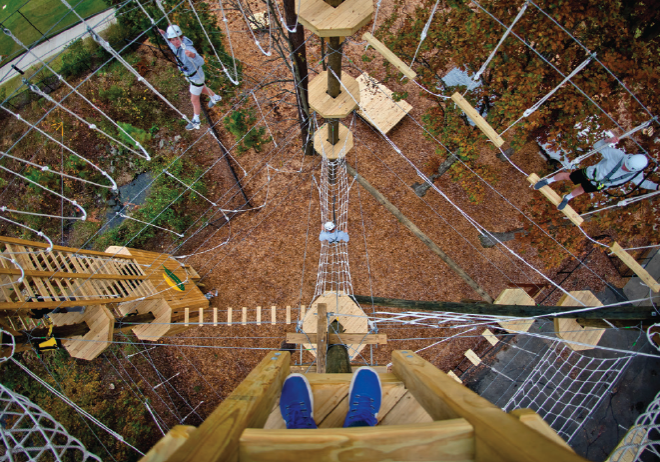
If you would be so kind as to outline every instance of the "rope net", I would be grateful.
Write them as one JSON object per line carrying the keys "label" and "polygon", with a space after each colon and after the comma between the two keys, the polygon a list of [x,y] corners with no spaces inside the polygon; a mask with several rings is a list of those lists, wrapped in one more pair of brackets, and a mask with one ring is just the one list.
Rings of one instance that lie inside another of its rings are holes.
{"label": "rope net", "polygon": [[328,292],[342,292],[347,295],[351,295],[353,290],[350,272],[348,249],[348,220],[349,184],[345,158],[329,159],[323,155],[321,167],[321,176],[319,188],[321,219],[321,224],[333,223],[334,227],[332,231],[334,235],[341,239],[342,233],[346,236],[346,240],[322,240],[314,299]]}
{"label": "rope net", "polygon": [[34,404],[25,397],[0,384],[0,404],[2,411],[2,423],[0,431],[5,449],[0,460],[53,460],[57,461],[74,460],[88,461],[92,460],[101,461],[99,457],[87,451],[79,440],[69,435],[62,425],[55,421],[52,416]]}
{"label": "rope net", "polygon": [[[660,392],[649,405],[644,413],[640,414],[622,441],[612,453],[609,459],[610,462],[634,462],[642,460],[650,460],[649,456],[660,459]],[[646,456],[642,458],[645,452]]]}

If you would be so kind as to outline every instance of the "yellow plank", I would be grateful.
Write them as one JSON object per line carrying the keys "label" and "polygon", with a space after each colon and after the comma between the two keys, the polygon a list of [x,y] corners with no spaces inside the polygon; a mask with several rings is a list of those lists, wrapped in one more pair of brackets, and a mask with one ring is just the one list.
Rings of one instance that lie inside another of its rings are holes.
{"label": "yellow plank", "polygon": [[498,342],[498,341],[497,337],[488,329],[486,329],[481,333],[492,346],[496,346]]}
{"label": "yellow plank", "polygon": [[464,418],[474,427],[476,447],[475,462],[586,462],[586,460],[530,428],[488,401],[454,380],[410,350],[392,352],[393,370],[428,413],[436,420]]}
{"label": "yellow plank", "polygon": [[531,409],[517,409],[509,412],[509,413],[520,420],[524,424],[550,439],[558,444],[563,446],[573,452],[575,452],[543,419],[536,412]]}
{"label": "yellow plank", "polygon": [[[604,462],[633,462],[637,460],[637,456],[643,448],[642,444],[648,442],[649,440],[647,436],[648,429],[643,426],[632,426],[629,430],[609,456]],[[625,449],[620,449],[626,445],[632,445]]]}
{"label": "yellow plank", "polygon": [[[329,344],[387,344],[387,334],[362,334],[345,333],[341,334],[329,334]],[[288,343],[299,344],[316,344],[317,342],[316,333],[307,334],[303,333],[287,333],[286,340]]]}
{"label": "yellow plank", "polygon": [[247,309],[246,307],[242,307],[242,311],[241,324],[243,325],[247,325]]}
{"label": "yellow plank", "polygon": [[381,42],[370,33],[367,32],[361,37],[365,40],[380,54],[388,61],[407,77],[412,80],[416,79],[417,74],[409,67]]}
{"label": "yellow plank", "polygon": [[256,323],[257,325],[261,325],[261,315],[262,313],[261,306],[257,306],[256,309]]}
{"label": "yellow plank", "polygon": [[[503,290],[494,302],[494,304],[507,305],[520,305],[535,306],[536,303],[523,289],[515,288],[513,289],[507,289]],[[497,322],[501,327],[509,332],[527,332],[535,320],[531,320],[510,321],[504,322]]]}
{"label": "yellow plank", "polygon": [[195,426],[176,425],[147,452],[138,462],[164,462],[167,458],[170,455],[186,442],[192,432],[196,430]]}
{"label": "yellow plank", "polygon": [[199,308],[199,326],[203,326],[204,324],[204,310],[203,308]]}
{"label": "yellow plank", "polygon": [[288,352],[271,351],[264,358],[237,387],[189,437],[187,441],[170,457],[166,461],[171,462],[237,462],[239,458],[239,438],[247,427],[263,427],[286,377],[289,373],[290,356]]}
{"label": "yellow plank", "polygon": [[481,360],[472,349],[468,349],[464,354],[467,358],[473,365],[478,366],[481,362]]}
{"label": "yellow plank", "polygon": [[227,323],[230,327],[232,324],[232,308],[230,307],[228,308],[227,319]]}
{"label": "yellow plank", "polygon": [[291,307],[287,305],[286,308],[286,319],[285,321],[287,325],[290,324],[291,324]]}
{"label": "yellow plank", "polygon": [[218,320],[218,315],[217,308],[213,308],[213,325],[215,326],[219,325],[217,324]]}
{"label": "yellow plank", "polygon": [[[557,337],[566,340],[584,343],[592,345],[597,345],[605,330],[591,327],[583,327],[577,323],[575,319],[567,318],[554,318],[554,326]],[[584,306],[566,294],[561,297],[557,304],[559,306],[572,307],[595,306],[602,306],[602,303],[594,296],[592,292],[588,291],[571,291],[568,293],[584,304]],[[593,347],[584,346],[566,342],[565,344],[570,348],[576,351],[593,349]]]}
{"label": "yellow plank", "polygon": [[[562,200],[562,199],[548,184],[539,190],[548,200],[556,206],[558,206]],[[565,214],[569,219],[572,222],[577,226],[580,226],[585,220],[568,204],[561,212]],[[534,173],[533,173],[527,177],[527,181],[534,186],[539,180],[540,182],[540,177]]]}
{"label": "yellow plank", "polygon": [[301,305],[300,310],[300,320],[304,320],[306,314],[305,311],[305,305]]}
{"label": "yellow plank", "polygon": [[336,145],[332,145],[329,140],[329,125],[327,122],[318,129],[313,138],[314,148],[317,153],[323,157],[328,159],[333,160],[345,157],[348,152],[350,152],[354,144],[354,140],[352,132],[344,125],[340,123],[338,125],[338,135],[339,139]]}
{"label": "yellow plank", "polygon": [[324,118],[343,118],[348,116],[351,112],[357,108],[360,101],[360,97],[359,86],[355,78],[344,72],[341,73],[341,83],[340,92],[338,96],[334,98],[328,94],[328,71],[323,71],[309,82],[309,103],[311,108]]}
{"label": "yellow plank", "polygon": [[450,371],[446,374],[457,382],[462,384],[462,380],[452,371]]}
{"label": "yellow plank", "polygon": [[336,8],[334,8],[322,0],[296,0],[296,9],[300,22],[306,28],[319,37],[345,37],[350,36],[357,32],[363,26],[370,22],[373,14],[373,0],[353,0],[344,2]]}
{"label": "yellow plank", "polygon": [[611,252],[621,259],[645,284],[655,292],[660,292],[660,284],[627,252],[615,241],[610,248]]}
{"label": "yellow plank", "polygon": [[472,427],[464,419],[408,425],[400,425],[350,428],[270,430],[251,428],[245,430],[240,439],[240,462],[311,460],[318,462],[324,462],[349,460],[353,462],[442,460],[465,461],[474,460],[475,455],[474,434]]}
{"label": "yellow plank", "polygon": [[275,325],[276,323],[276,306],[271,306],[271,325]]}
{"label": "yellow plank", "polygon": [[185,327],[188,327],[189,325],[189,308],[186,307],[184,311],[184,323]]}
{"label": "yellow plank", "polygon": [[[396,392],[403,389],[405,392],[394,406],[383,416],[379,413],[379,425],[405,425],[432,422],[433,420],[431,417],[417,401],[411,393],[403,387],[397,387],[392,390]],[[385,400],[385,389],[384,392],[383,401]]]}
{"label": "yellow plank", "polygon": [[504,145],[504,141],[477,111],[472,107],[468,101],[464,99],[458,92],[452,95],[451,98],[476,125],[498,148]]}

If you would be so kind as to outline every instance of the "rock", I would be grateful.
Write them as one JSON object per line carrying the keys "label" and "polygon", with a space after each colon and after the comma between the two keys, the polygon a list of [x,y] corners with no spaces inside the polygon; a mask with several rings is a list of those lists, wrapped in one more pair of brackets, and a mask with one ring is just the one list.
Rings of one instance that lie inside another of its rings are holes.
{"label": "rock", "polygon": [[175,142],[173,143],[178,143],[181,139],[182,137],[180,135],[176,135],[173,140]]}
{"label": "rock", "polygon": [[163,148],[165,145],[165,140],[163,139],[162,138],[159,142],[158,147],[159,145],[159,149],[163,149]]}

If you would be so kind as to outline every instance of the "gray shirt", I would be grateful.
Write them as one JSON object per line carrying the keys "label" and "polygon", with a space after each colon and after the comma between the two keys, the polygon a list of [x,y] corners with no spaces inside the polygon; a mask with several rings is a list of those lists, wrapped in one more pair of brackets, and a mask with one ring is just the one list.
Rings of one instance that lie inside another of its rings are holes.
{"label": "gray shirt", "polygon": [[349,242],[349,237],[347,233],[342,231],[335,230],[330,232],[325,230],[320,233],[319,238],[320,241],[328,241],[330,244],[342,241],[345,242]]}
{"label": "gray shirt", "polygon": [[[168,45],[177,58],[177,65],[180,71],[182,71],[188,80],[193,83],[198,84],[204,83],[205,77],[202,67],[205,62],[193,46],[193,42],[188,38],[184,36],[182,39],[183,45],[178,48],[175,47],[167,40]],[[195,57],[191,58],[186,55],[185,51],[189,51],[195,53]]]}
{"label": "gray shirt", "polygon": [[[618,186],[630,181],[645,189],[656,190],[658,185],[652,181],[644,180],[644,174],[642,171],[638,172],[627,172],[623,170],[623,162],[619,168],[609,177],[609,181],[604,179],[619,163],[627,155],[621,150],[607,146],[601,149],[600,152],[602,159],[598,164],[585,168],[585,173],[588,178],[596,182],[602,183],[607,187],[611,187]],[[600,141],[594,144],[594,148],[598,148],[604,144],[604,141]]]}

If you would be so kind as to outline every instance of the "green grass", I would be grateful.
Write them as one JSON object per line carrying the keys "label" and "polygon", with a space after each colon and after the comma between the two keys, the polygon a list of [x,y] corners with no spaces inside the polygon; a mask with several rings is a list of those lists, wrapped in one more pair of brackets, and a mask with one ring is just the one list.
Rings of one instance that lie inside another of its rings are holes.
{"label": "green grass", "polygon": [[[0,23],[9,30],[24,44],[28,46],[41,38],[41,34],[54,35],[78,22],[78,18],[59,0],[30,0],[27,4],[25,0],[0,0]],[[102,0],[83,0],[75,9],[78,14],[84,18],[88,17],[107,9],[108,5]],[[23,49],[11,38],[0,32],[0,53],[3,59],[0,64],[5,64],[5,57],[9,56],[12,60]],[[41,33],[37,32],[17,11],[19,10]],[[81,0],[67,0],[70,5],[74,6]],[[52,31],[46,32],[57,23]]]}

